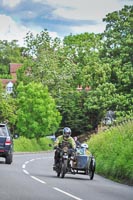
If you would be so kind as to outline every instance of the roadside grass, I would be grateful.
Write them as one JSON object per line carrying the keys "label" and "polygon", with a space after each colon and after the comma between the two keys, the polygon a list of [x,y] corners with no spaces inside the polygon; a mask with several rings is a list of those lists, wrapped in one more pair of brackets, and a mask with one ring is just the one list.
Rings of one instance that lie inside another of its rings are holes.
{"label": "roadside grass", "polygon": [[97,173],[105,177],[119,182],[124,183],[131,185],[133,185],[133,123],[131,120],[130,122],[114,127],[111,128],[103,132],[101,132],[95,135],[92,135],[88,142],[89,147],[91,152],[92,152],[96,159],[96,173]]}
{"label": "roadside grass", "polygon": [[37,152],[41,151],[50,150],[53,148],[48,144],[53,144],[52,140],[48,138],[40,138],[39,140],[33,139],[29,139],[22,136],[17,139],[14,139],[14,152]]}

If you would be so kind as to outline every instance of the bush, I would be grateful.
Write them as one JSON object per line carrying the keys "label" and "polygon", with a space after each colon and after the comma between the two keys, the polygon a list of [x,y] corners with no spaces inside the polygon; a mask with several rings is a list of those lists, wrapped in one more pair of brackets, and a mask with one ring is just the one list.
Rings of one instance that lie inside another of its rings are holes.
{"label": "bush", "polygon": [[53,141],[47,138],[40,138],[39,140],[33,139],[28,139],[22,136],[20,137],[19,138],[14,140],[14,151],[17,152],[32,152],[41,151],[53,149],[48,145],[54,143],[52,142]]}
{"label": "bush", "polygon": [[38,145],[40,146],[41,150],[47,150],[51,149],[50,145],[48,144],[53,144],[52,140],[48,138],[40,138],[38,141]]}
{"label": "bush", "polygon": [[133,122],[129,122],[122,125],[112,128],[109,129],[104,132],[97,135],[93,135],[89,141],[88,142],[91,151],[94,155],[96,157],[97,167],[96,169],[97,173],[104,175],[106,177],[116,180],[120,180],[121,182],[125,182],[129,184],[133,185],[133,165],[132,161],[133,143],[133,132],[132,134],[133,126]]}

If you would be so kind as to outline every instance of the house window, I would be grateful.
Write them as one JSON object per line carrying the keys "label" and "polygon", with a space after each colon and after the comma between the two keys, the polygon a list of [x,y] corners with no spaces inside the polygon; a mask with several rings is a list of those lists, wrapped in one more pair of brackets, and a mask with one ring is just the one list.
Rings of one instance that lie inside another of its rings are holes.
{"label": "house window", "polygon": [[13,91],[13,83],[11,82],[9,82],[6,87],[6,93],[11,94]]}
{"label": "house window", "polygon": [[13,91],[13,88],[11,87],[7,87],[7,92],[9,93]]}

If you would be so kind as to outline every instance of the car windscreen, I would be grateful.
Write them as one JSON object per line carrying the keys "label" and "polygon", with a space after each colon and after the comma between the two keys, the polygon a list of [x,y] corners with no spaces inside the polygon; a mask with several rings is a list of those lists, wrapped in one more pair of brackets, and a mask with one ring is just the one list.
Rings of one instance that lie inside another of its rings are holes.
{"label": "car windscreen", "polygon": [[1,126],[0,129],[0,136],[7,136],[6,132],[6,128],[3,126]]}

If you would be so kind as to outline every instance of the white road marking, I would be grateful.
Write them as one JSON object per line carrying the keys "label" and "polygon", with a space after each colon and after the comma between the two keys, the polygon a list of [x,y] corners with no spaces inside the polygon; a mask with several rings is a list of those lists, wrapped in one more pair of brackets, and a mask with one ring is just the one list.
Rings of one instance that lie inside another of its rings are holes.
{"label": "white road marking", "polygon": [[29,175],[29,172],[27,170],[23,170],[24,173],[28,175]]}
{"label": "white road marking", "polygon": [[[45,157],[41,158],[32,159],[28,161],[27,161],[22,165],[23,171],[25,174],[30,175],[30,173],[26,170],[25,169],[27,164],[29,164],[29,163],[34,161],[37,160],[41,159],[54,158],[52,157]],[[73,198],[73,199],[78,200],[84,200],[80,198],[75,196],[76,195],[73,195],[58,188],[54,187],[53,188],[53,189],[66,195]],[[46,182],[42,181],[43,180],[36,178],[38,177],[33,176],[30,176],[31,178],[43,184],[48,184]]]}
{"label": "white road marking", "polygon": [[55,187],[52,188],[64,194],[73,198],[77,200],[82,200],[82,199],[75,196],[60,189]]}
{"label": "white road marking", "polygon": [[47,183],[39,179],[34,176],[29,176],[32,178],[41,183],[45,184]]}
{"label": "white road marking", "polygon": [[24,163],[22,166],[23,170],[26,166]]}
{"label": "white road marking", "polygon": [[31,159],[31,160],[28,161],[30,162],[35,161],[35,159]]}

